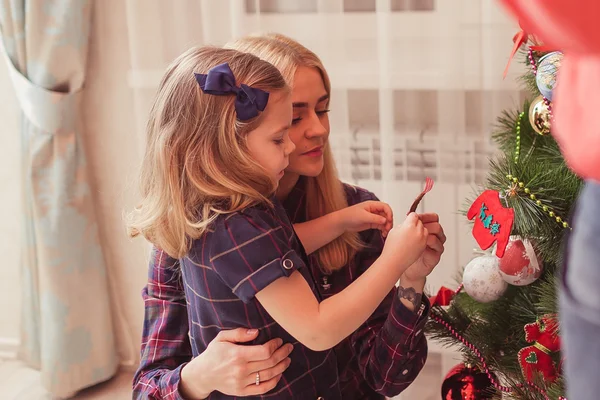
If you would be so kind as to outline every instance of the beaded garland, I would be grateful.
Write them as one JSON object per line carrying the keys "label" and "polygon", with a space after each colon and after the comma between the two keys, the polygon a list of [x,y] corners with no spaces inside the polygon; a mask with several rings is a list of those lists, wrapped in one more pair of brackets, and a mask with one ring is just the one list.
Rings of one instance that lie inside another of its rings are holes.
{"label": "beaded garland", "polygon": [[[496,389],[504,393],[509,393],[514,392],[512,388],[507,386],[501,385],[497,379],[492,373],[481,353],[479,349],[468,341],[449,324],[437,315],[431,315],[431,318],[437,323],[443,326],[458,340],[465,345],[468,349],[472,351],[479,360],[484,371]],[[531,387],[544,396],[546,400],[550,400],[549,396],[544,390],[532,382],[528,382],[527,384],[518,384],[519,389],[527,386]],[[453,294],[458,294],[463,288],[462,283]],[[567,400],[565,396],[561,396],[556,400]]]}
{"label": "beaded garland", "polygon": [[[528,51],[528,56],[530,64],[532,68],[532,72],[536,77],[537,75],[538,69],[533,56],[533,51],[530,47]],[[552,110],[551,101],[545,97],[543,97],[545,103],[548,109],[551,121],[553,119],[553,115]]]}
{"label": "beaded garland", "polygon": [[518,163],[520,154],[521,140],[521,121],[525,114],[524,112],[521,112],[518,117],[517,123],[516,126],[516,143],[515,154],[514,159],[515,163]]}
{"label": "beaded garland", "polygon": [[551,208],[547,206],[542,204],[541,200],[539,200],[535,194],[531,193],[531,190],[525,186],[524,182],[520,181],[517,177],[515,177],[511,174],[505,175],[512,183],[517,184],[519,188],[523,189],[524,192],[529,195],[530,199],[536,202],[536,205],[539,207],[552,218],[554,218],[556,222],[562,225],[566,229],[571,229],[569,225],[566,221],[563,221],[562,217],[558,216]]}

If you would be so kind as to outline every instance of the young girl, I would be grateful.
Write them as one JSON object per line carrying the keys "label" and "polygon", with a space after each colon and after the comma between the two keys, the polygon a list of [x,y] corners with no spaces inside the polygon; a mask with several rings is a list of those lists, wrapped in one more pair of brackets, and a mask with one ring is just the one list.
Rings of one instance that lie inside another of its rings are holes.
{"label": "young girl", "polygon": [[[259,330],[255,343],[264,343],[277,337],[294,344],[290,365],[268,397],[340,399],[336,358],[331,348],[353,332],[366,320],[389,292],[403,272],[422,255],[427,239],[427,231],[416,215],[410,214],[401,226],[391,230],[381,256],[357,279],[341,292],[321,302],[308,268],[306,256],[283,207],[273,195],[294,147],[286,133],[293,119],[290,92],[278,70],[254,56],[232,50],[201,48],[187,51],[167,69],[150,116],[148,142],[142,177],[143,201],[134,215],[132,234],[141,234],[179,261],[187,300],[193,356],[203,352],[221,330],[243,327]],[[334,235],[321,235],[330,228],[337,234],[347,229],[363,229],[374,226],[372,214],[386,213],[387,208],[374,202],[357,206],[353,213],[344,210],[335,217],[329,215],[302,228],[308,248],[317,249]],[[215,391],[202,397],[223,398],[232,397]],[[376,225],[386,232],[384,219],[378,214]],[[247,378],[260,383],[260,372]]]}

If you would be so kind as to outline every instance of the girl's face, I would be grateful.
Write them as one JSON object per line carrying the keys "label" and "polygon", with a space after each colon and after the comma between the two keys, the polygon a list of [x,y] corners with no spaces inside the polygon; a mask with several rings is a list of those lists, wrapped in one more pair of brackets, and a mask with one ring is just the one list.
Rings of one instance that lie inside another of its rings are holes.
{"label": "girl's face", "polygon": [[314,177],[320,174],[324,165],[323,151],[328,139],[330,128],[328,114],[329,95],[326,90],[319,69],[308,67],[299,67],[295,74],[292,95],[293,116],[292,125],[289,131],[289,137],[295,145],[295,149],[289,156],[289,165],[286,170],[287,173],[305,176]]}
{"label": "girl's face", "polygon": [[259,126],[247,134],[247,146],[251,155],[267,172],[272,180],[276,183],[283,177],[284,171],[288,165],[290,153],[294,151],[294,143],[290,140],[289,131],[292,118],[292,106],[291,96],[286,93],[279,93],[275,92],[270,95],[268,103],[263,113],[263,118]]}

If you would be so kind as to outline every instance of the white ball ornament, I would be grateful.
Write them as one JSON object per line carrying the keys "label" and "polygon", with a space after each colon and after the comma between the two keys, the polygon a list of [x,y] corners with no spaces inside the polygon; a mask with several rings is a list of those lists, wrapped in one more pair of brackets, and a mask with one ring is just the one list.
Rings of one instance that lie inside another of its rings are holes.
{"label": "white ball ornament", "polygon": [[463,280],[464,290],[475,300],[482,303],[488,303],[499,299],[507,290],[508,284],[502,277],[499,270],[499,258],[493,255],[485,255],[476,258],[470,261],[465,268],[463,274]]}

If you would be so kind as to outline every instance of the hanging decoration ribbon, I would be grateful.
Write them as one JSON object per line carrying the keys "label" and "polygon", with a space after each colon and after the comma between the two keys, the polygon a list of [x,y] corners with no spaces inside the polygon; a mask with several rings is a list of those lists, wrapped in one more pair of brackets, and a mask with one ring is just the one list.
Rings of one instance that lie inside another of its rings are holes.
{"label": "hanging decoration ribbon", "polygon": [[521,31],[514,35],[513,40],[514,44],[506,66],[503,74],[503,78],[506,78],[512,60],[519,49],[522,45],[528,42],[529,36],[521,26]]}
{"label": "hanging decoration ribbon", "polygon": [[[513,42],[514,44],[506,66],[503,74],[503,78],[506,78],[510,65],[515,55],[522,45],[527,43],[531,37],[534,42],[538,42],[537,41],[534,36],[527,33],[523,28],[520,22],[519,23],[521,30],[513,36]],[[548,52],[556,50],[549,46],[541,44],[536,44],[530,47],[531,50],[539,52]]]}

